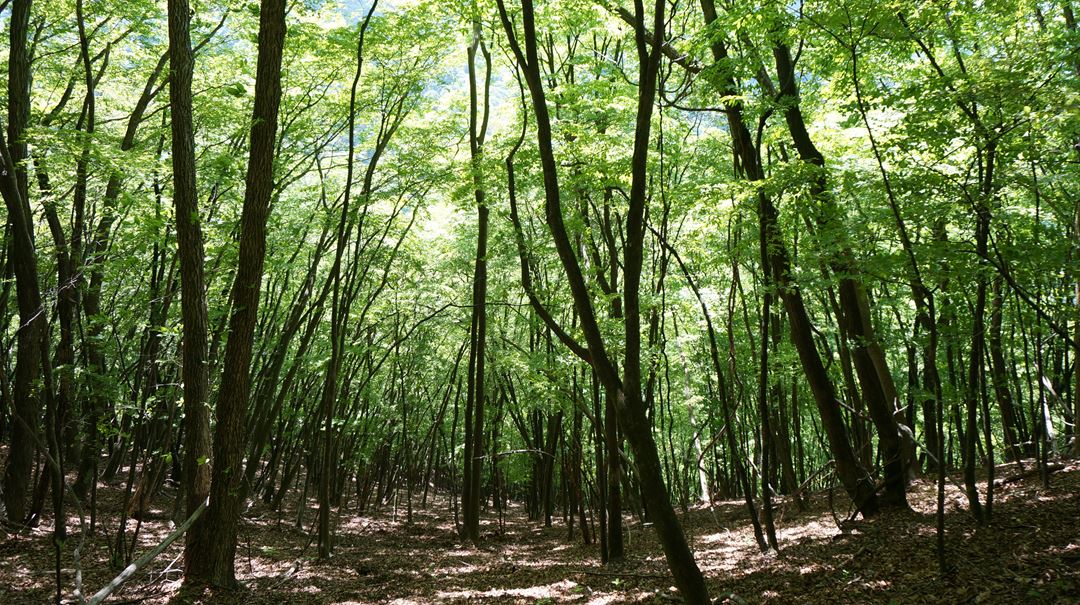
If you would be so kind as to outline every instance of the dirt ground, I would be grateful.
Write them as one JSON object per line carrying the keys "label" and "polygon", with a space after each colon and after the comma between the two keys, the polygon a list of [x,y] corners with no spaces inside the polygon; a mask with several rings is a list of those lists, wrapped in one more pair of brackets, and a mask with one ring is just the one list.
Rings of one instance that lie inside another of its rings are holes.
{"label": "dirt ground", "polygon": [[[960,491],[950,484],[947,495],[947,550],[952,570],[940,575],[935,555],[934,484],[917,480],[910,493],[912,512],[884,515],[838,529],[824,493],[811,496],[809,512],[799,512],[791,501],[782,503],[776,514],[780,553],[766,556],[758,552],[742,503],[731,501],[696,507],[682,520],[717,603],[900,604],[1080,604],[1080,462],[1068,461],[1052,476],[1050,489],[1043,489],[1037,476],[1016,477],[1016,465],[1001,466],[997,476],[1006,480],[996,493],[993,524],[979,529],[970,518]],[[403,510],[388,506],[369,516],[340,515],[333,559],[319,564],[308,530],[315,519],[314,504],[304,513],[305,532],[296,528],[294,510],[282,515],[258,506],[249,511],[241,527],[236,570],[244,589],[213,593],[181,587],[180,539],[110,597],[107,603],[151,605],[211,603],[254,605],[480,603],[561,604],[670,603],[678,600],[652,529],[627,519],[627,561],[615,566],[600,566],[597,547],[583,545],[579,534],[571,542],[559,518],[551,529],[529,521],[520,505],[508,510],[502,531],[493,512],[485,513],[482,547],[465,546],[456,536],[445,498],[439,498],[407,523]],[[50,518],[31,531],[0,533],[0,605],[51,603],[55,591]],[[101,485],[98,491],[103,523],[82,548],[83,591],[93,595],[119,572],[109,566],[109,543],[115,541],[122,485]],[[162,493],[139,530],[136,556],[158,544],[171,530],[172,493]],[[75,577],[71,551],[79,536],[78,520],[74,518],[62,565],[65,602],[74,602]]]}

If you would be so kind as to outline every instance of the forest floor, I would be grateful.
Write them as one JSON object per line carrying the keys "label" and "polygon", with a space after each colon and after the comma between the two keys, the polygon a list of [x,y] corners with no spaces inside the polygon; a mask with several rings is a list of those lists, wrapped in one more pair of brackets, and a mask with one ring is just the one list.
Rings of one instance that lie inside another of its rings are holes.
{"label": "forest floor", "polygon": [[[1050,489],[1043,489],[1038,475],[1019,476],[1015,465],[1001,465],[992,525],[977,528],[956,485],[948,485],[946,528],[950,574],[939,575],[935,552],[935,487],[931,481],[916,481],[910,492],[911,512],[886,514],[838,529],[826,493],[812,494],[808,510],[800,513],[792,502],[782,502],[776,513],[780,554],[762,555],[757,548],[742,503],[732,500],[693,508],[682,520],[718,603],[1044,604],[1069,605],[1080,604],[1080,460],[1065,460],[1051,476]],[[554,605],[567,602],[594,605],[679,602],[653,531],[632,519],[627,522],[627,559],[620,565],[600,566],[596,546],[583,546],[579,533],[571,542],[559,518],[551,529],[529,521],[520,505],[508,510],[502,530],[494,513],[485,513],[481,548],[464,545],[455,535],[453,516],[440,498],[437,507],[417,510],[410,525],[402,508],[386,507],[375,515],[339,517],[334,557],[327,563],[317,563],[308,532],[296,529],[294,513],[283,517],[258,505],[248,512],[240,531],[236,573],[244,587],[236,591],[197,594],[181,587],[180,539],[108,599],[108,604],[169,605],[212,603],[255,605],[321,604],[524,603]],[[28,533],[0,533],[0,605],[51,603],[54,583],[50,518]],[[101,485],[98,503],[108,522],[82,547],[83,592],[95,593],[119,572],[109,566],[108,534],[114,537],[123,487]],[[163,494],[138,532],[139,553],[155,546],[171,531],[171,494]],[[63,574],[66,602],[71,602],[75,576],[69,554],[78,536],[69,539]],[[314,507],[305,512],[305,527],[314,522]]]}

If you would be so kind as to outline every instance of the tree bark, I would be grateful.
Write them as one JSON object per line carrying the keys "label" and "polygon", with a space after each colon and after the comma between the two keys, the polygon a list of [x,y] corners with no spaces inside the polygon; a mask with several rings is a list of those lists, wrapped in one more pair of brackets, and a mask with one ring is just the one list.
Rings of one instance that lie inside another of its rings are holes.
{"label": "tree bark", "polygon": [[[463,531],[467,539],[477,544],[480,538],[479,525],[484,448],[485,367],[487,320],[486,296],[487,292],[487,268],[489,215],[482,173],[482,162],[489,112],[489,90],[491,77],[490,56],[481,37],[481,24],[477,16],[472,23],[472,40],[468,49],[469,94],[470,99],[469,132],[471,171],[477,214],[477,240],[473,275],[472,312],[470,331],[470,349],[467,379],[465,417],[466,429],[463,500]],[[482,118],[479,114],[479,88],[477,75],[476,56],[478,49],[482,53],[484,64],[483,103]]]}
{"label": "tree bark", "polygon": [[12,412],[16,418],[11,427],[12,436],[3,483],[3,498],[9,521],[19,524],[24,523],[27,512],[26,504],[39,426],[42,393],[38,384],[47,336],[47,316],[43,311],[34,238],[34,222],[27,197],[27,177],[23,162],[27,159],[27,147],[24,137],[30,110],[30,60],[28,42],[31,0],[12,0],[9,22],[8,83],[7,101],[8,109],[7,140],[0,132],[0,152],[3,156],[0,185],[7,211],[10,230],[8,260],[15,275],[19,325],[17,340]]}
{"label": "tree bark", "polygon": [[[193,58],[189,32],[191,13],[188,0],[168,0],[170,68],[170,101],[172,144],[173,195],[181,273],[182,365],[185,423],[183,477],[187,516],[191,517],[208,496],[210,489],[210,468],[207,463],[211,454],[208,403],[209,381],[208,354],[208,314],[205,293],[203,237],[197,202],[192,101]],[[204,518],[195,522],[185,537],[185,582],[205,583],[210,577],[206,551],[210,528]]]}
{"label": "tree bark", "polygon": [[286,34],[285,0],[261,0],[254,105],[250,133],[250,146],[240,227],[239,259],[231,294],[229,330],[224,359],[224,375],[217,401],[213,451],[212,480],[206,523],[213,528],[207,543],[206,557],[210,584],[229,588],[236,584],[234,563],[240,510],[243,503],[243,454],[247,442],[246,415],[251,382],[250,368],[255,324],[257,320],[266,247],[266,226],[274,183],[274,159],[281,90],[281,63]]}

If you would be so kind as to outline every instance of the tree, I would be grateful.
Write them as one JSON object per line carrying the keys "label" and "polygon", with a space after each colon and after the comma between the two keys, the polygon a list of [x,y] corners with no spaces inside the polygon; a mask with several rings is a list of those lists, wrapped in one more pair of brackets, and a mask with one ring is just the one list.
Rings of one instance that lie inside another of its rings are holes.
{"label": "tree", "polygon": [[[650,51],[645,39],[646,34],[644,8],[640,2],[636,4],[636,43],[639,59],[640,86],[633,165],[634,169],[626,227],[624,294],[626,313],[625,327],[626,357],[624,375],[621,379],[607,352],[578,260],[568,237],[562,213],[557,166],[553,155],[551,128],[539,66],[534,10],[530,0],[522,1],[523,50],[504,4],[498,3],[501,20],[516,61],[528,85],[537,126],[537,138],[543,172],[546,221],[568,281],[588,348],[589,360],[605,388],[616,393],[616,409],[620,423],[634,451],[644,495],[654,519],[655,527],[677,585],[685,600],[692,603],[708,602],[707,589],[671,504],[662,478],[659,458],[641,397],[640,338],[640,313],[637,293],[643,253],[646,162],[649,144],[649,129],[660,57],[659,44]],[[664,15],[665,3],[659,0],[654,8],[652,39],[662,38],[665,26]]]}
{"label": "tree", "polygon": [[[475,3],[472,7],[472,39],[468,48],[469,98],[469,141],[472,179],[477,210],[477,237],[472,296],[473,300],[466,393],[465,420],[465,444],[463,502],[463,532],[474,544],[479,542],[479,522],[484,451],[485,366],[487,331],[487,270],[489,215],[483,178],[483,153],[490,108],[491,57],[483,40],[480,20]],[[478,109],[479,89],[476,60],[477,50],[482,53],[484,67],[482,117]]]}
{"label": "tree", "polygon": [[224,360],[224,375],[217,401],[212,464],[212,479],[206,523],[213,528],[205,554],[207,577],[212,585],[229,587],[235,584],[235,556],[239,518],[246,490],[242,484],[243,455],[246,443],[246,414],[250,392],[250,369],[255,325],[257,320],[266,248],[267,217],[275,182],[275,151],[281,88],[281,66],[286,34],[285,0],[265,0],[261,3],[254,104],[245,191],[240,227],[239,261],[231,291],[229,331]]}
{"label": "tree", "polygon": [[33,222],[28,198],[27,177],[24,163],[27,158],[27,145],[24,138],[30,111],[30,75],[29,24],[31,0],[13,1],[9,26],[9,42],[7,136],[0,149],[4,163],[2,183],[10,235],[8,261],[16,280],[19,325],[16,354],[12,436],[11,447],[3,483],[3,496],[8,519],[21,524],[26,520],[26,501],[33,463],[33,452],[40,442],[38,434],[42,398],[49,395],[41,387],[41,360],[49,358],[46,325],[38,274]]}
{"label": "tree", "polygon": [[[191,516],[210,494],[210,469],[207,465],[211,451],[208,402],[209,389],[208,346],[208,313],[205,292],[203,235],[197,201],[191,81],[194,67],[190,39],[190,10],[187,0],[171,0],[168,4],[169,58],[171,69],[169,83],[172,144],[173,198],[175,210],[182,301],[184,413],[185,425],[183,476],[187,515]],[[209,537],[209,527],[204,518],[195,523],[185,536],[184,577],[197,582],[210,578],[205,554]]]}

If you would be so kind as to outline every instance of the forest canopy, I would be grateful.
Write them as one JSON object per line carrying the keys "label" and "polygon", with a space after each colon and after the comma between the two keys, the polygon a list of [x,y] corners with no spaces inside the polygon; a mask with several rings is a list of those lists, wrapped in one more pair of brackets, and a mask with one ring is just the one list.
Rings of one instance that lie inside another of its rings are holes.
{"label": "forest canopy", "polygon": [[913,484],[934,486],[937,563],[947,571],[946,490],[958,489],[964,513],[979,527],[992,524],[1001,463],[1035,469],[1043,485],[1080,446],[1080,39],[1070,0],[898,1],[532,0],[0,0],[3,236],[0,338],[0,514],[14,533],[48,522],[55,566],[55,599],[85,596],[68,570],[101,539],[117,572],[136,559],[140,522],[163,506],[179,528],[184,583],[235,587],[239,527],[256,508],[311,529],[318,561],[331,560],[343,519],[384,509],[443,507],[461,542],[481,546],[512,505],[547,527],[560,521],[605,564],[626,560],[624,524],[636,518],[651,527],[682,600],[698,604],[715,596],[682,526],[690,508],[736,499],[762,553],[783,551],[774,512],[828,488],[838,524],[909,510]]}

